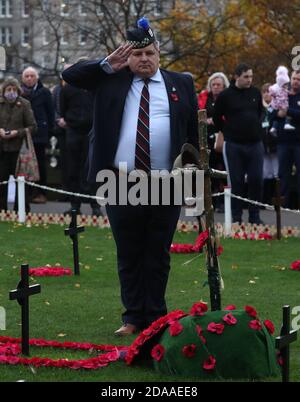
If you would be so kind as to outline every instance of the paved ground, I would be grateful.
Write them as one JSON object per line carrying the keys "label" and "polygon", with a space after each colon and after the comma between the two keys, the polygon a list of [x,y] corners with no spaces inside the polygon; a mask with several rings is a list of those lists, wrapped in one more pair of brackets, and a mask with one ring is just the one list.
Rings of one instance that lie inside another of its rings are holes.
{"label": "paved ground", "polygon": [[[45,204],[31,204],[31,211],[34,213],[62,213],[71,207],[69,203],[49,201]],[[300,226],[300,214],[296,214],[288,212],[282,212],[282,226]],[[261,210],[261,219],[267,224],[276,224],[276,216],[275,212],[271,211]],[[81,212],[87,215],[91,213],[91,207],[87,204],[82,204]],[[215,213],[215,222],[224,223],[224,214],[219,213]],[[185,210],[186,209],[182,208],[181,219],[188,221],[193,221],[194,219],[185,215]],[[247,223],[248,217],[248,211],[244,210],[243,218]],[[102,210],[105,214],[105,208],[102,208]]]}

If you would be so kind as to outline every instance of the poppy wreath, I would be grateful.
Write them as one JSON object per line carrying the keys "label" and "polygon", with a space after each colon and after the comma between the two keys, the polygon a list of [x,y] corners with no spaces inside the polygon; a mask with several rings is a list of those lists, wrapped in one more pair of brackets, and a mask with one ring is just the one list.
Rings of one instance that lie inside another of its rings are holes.
{"label": "poppy wreath", "polygon": [[123,359],[127,351],[128,347],[124,346],[102,345],[98,345],[89,343],[67,342],[48,341],[43,339],[30,339],[30,346],[45,347],[49,347],[62,349],[83,350],[91,352],[106,352],[95,357],[91,357],[86,359],[75,360],[63,359],[54,360],[47,357],[45,358],[34,357],[30,358],[20,357],[21,351],[20,342],[21,344],[21,338],[0,337],[0,364],[17,365],[22,365],[38,367],[51,367],[77,369],[96,369],[107,366],[111,362]]}
{"label": "poppy wreath", "polygon": [[[204,230],[206,231],[201,232],[196,239],[195,244],[171,244],[170,251],[172,253],[188,253],[201,252],[203,248],[206,244],[209,236],[209,234],[208,230]],[[220,244],[217,249],[217,256],[221,255],[224,250],[222,246]]]}
{"label": "poppy wreath", "polygon": [[152,359],[156,370],[165,375],[179,375],[209,379],[258,379],[280,375],[279,364],[280,357],[277,358],[274,339],[272,335],[275,329],[271,321],[267,320],[262,322],[259,318],[255,309],[249,305],[239,311],[232,305],[220,311],[208,312],[207,303],[199,302],[193,305],[189,313],[178,312],[161,318],[144,331],[140,335],[129,348],[125,360],[129,365],[139,361],[138,356],[142,355],[145,359],[145,352],[149,353],[147,357]]}
{"label": "poppy wreath", "polygon": [[29,271],[29,275],[35,277],[54,276],[66,276],[72,275],[72,271],[70,268],[56,267],[49,267],[45,266],[47,267],[42,267],[30,268]]}

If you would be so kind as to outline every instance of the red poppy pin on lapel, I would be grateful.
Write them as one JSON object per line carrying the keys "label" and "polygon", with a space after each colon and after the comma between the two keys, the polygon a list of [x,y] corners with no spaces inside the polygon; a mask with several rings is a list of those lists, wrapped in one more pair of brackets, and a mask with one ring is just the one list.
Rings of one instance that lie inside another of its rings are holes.
{"label": "red poppy pin on lapel", "polygon": [[174,87],[173,86],[172,91],[171,95],[170,95],[172,100],[176,102],[180,99],[179,98],[176,92],[176,88]]}

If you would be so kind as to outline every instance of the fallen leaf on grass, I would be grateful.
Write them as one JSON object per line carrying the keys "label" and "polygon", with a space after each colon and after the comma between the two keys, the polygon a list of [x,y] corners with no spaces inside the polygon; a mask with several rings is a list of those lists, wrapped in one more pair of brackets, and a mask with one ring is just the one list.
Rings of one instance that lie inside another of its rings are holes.
{"label": "fallen leaf on grass", "polygon": [[81,285],[78,283],[74,285],[74,287],[79,288],[80,288]]}
{"label": "fallen leaf on grass", "polygon": [[36,369],[32,366],[29,366],[30,369],[33,374],[36,375],[37,373]]}
{"label": "fallen leaf on grass", "polygon": [[249,284],[255,284],[257,283],[253,280],[249,280]]}
{"label": "fallen leaf on grass", "polygon": [[64,337],[68,335],[64,333],[60,333],[56,335],[58,336],[56,337]]}
{"label": "fallen leaf on grass", "polygon": [[51,304],[47,301],[44,302],[44,303],[49,306]]}

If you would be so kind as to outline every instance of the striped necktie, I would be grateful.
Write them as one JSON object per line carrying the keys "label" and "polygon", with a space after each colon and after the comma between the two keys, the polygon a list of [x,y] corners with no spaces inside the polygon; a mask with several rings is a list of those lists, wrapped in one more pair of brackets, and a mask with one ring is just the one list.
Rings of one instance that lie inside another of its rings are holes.
{"label": "striped necktie", "polygon": [[151,169],[150,153],[149,134],[149,92],[148,87],[149,79],[144,79],[144,84],[141,95],[139,110],[137,126],[136,144],[135,155],[135,168],[142,170],[149,173]]}

